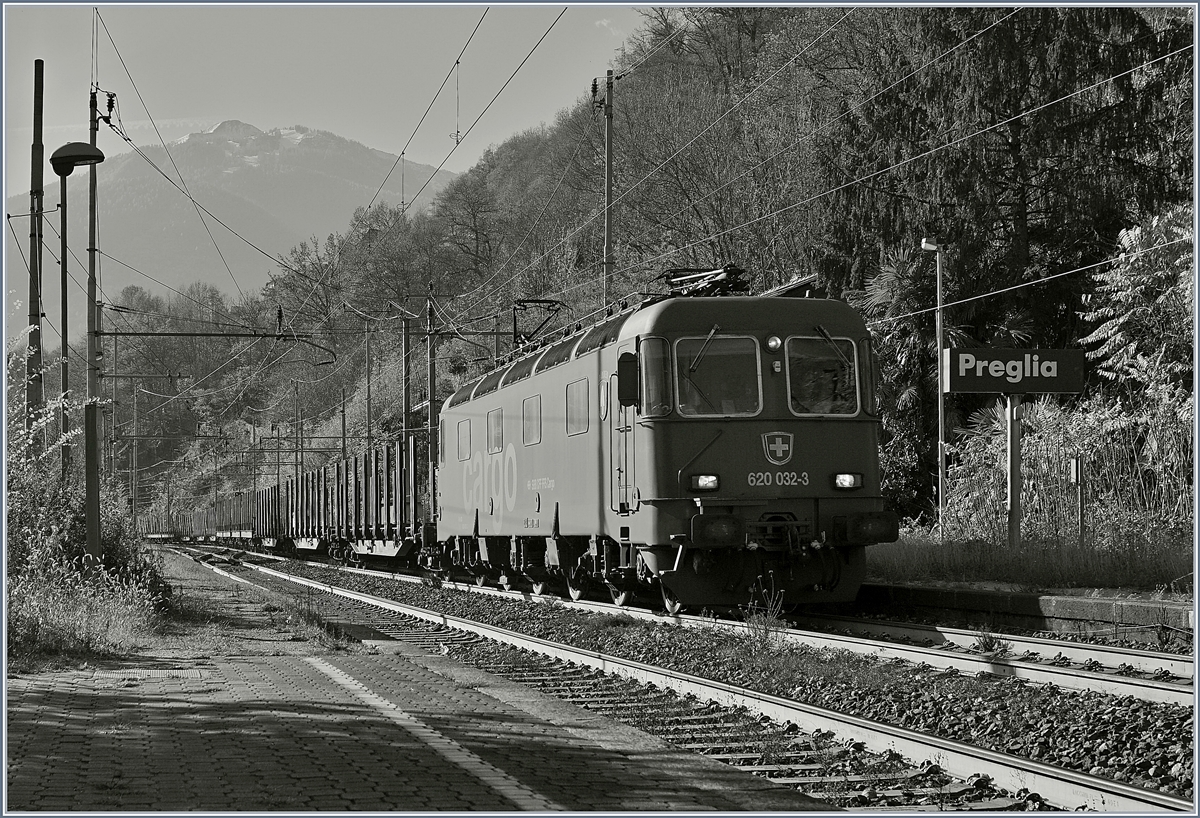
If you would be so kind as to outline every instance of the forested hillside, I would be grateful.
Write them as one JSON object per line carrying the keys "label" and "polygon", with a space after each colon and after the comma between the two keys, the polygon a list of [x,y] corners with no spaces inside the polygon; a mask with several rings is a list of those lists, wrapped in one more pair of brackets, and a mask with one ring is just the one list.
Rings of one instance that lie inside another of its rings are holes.
{"label": "forested hillside", "polygon": [[[656,278],[665,268],[738,265],[750,272],[756,293],[805,276],[865,313],[883,363],[885,492],[900,515],[928,524],[936,504],[935,254],[920,250],[925,238],[943,246],[946,342],[961,347],[1084,347],[1092,358],[1085,396],[1046,398],[1029,411],[1029,490],[1045,497],[1072,456],[1092,455],[1094,504],[1123,496],[1123,519],[1096,522],[1089,535],[1190,538],[1192,437],[1193,11],[1187,8],[1033,7],[656,8],[614,62],[614,300],[664,289]],[[541,331],[592,319],[602,308],[605,80],[602,76],[550,124],[521,133],[490,150],[419,216],[387,205],[359,211],[343,231],[291,250],[261,292],[236,300],[203,286],[165,300],[130,287],[114,326],[261,327],[269,338],[122,340],[112,360],[119,371],[182,372],[139,397],[139,432],[159,429],[170,439],[138,448],[142,507],[164,503],[169,472],[175,506],[207,503],[214,488],[249,488],[254,470],[291,467],[299,420],[306,467],[317,466],[340,445],[342,395],[351,450],[364,443],[367,378],[376,440],[401,429],[402,316],[413,315],[408,369],[414,404],[425,400],[425,309],[432,294],[436,331],[436,401],[510,349],[512,340],[470,333],[533,331],[548,314],[536,306],[513,314],[516,299],[554,299],[564,305]],[[993,395],[948,398],[952,477],[948,498],[961,539],[994,537],[979,512],[1003,503],[1002,434]],[[1055,512],[1030,501],[1030,537],[1072,537]],[[132,397],[123,383],[116,420],[131,430]],[[127,469],[132,445],[118,445],[118,464]]]}

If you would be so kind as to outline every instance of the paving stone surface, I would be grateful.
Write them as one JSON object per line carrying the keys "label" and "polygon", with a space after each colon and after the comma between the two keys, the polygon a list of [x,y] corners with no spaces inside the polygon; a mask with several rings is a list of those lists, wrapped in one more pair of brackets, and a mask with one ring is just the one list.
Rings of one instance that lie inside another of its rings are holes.
{"label": "paving stone surface", "polygon": [[9,676],[6,691],[7,739],[6,812],[513,811],[828,811],[828,806],[670,745],[636,730],[500,678],[410,646],[379,641],[370,652],[322,652],[291,644],[284,655],[138,656],[98,668]]}

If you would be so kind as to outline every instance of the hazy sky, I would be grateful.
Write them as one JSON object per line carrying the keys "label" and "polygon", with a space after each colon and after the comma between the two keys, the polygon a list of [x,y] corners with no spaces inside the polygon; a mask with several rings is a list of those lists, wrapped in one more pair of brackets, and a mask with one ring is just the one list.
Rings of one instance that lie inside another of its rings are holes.
{"label": "hazy sky", "polygon": [[[159,143],[151,119],[168,141],[234,118],[265,130],[299,124],[327,131],[397,155],[404,147],[482,17],[482,23],[405,154],[412,161],[437,167],[455,145],[451,133],[467,130],[565,8],[565,13],[444,167],[458,173],[472,166],[487,147],[546,121],[585,94],[641,20],[634,6],[525,4],[195,4],[74,5],[37,3],[4,5],[5,195],[27,194],[30,186],[34,59],[44,60],[44,156],[69,141],[88,141],[88,92],[93,79],[104,91],[116,91],[123,127],[138,145]],[[129,149],[102,124],[97,145],[109,156]],[[44,175],[47,187],[56,180],[47,162]]]}

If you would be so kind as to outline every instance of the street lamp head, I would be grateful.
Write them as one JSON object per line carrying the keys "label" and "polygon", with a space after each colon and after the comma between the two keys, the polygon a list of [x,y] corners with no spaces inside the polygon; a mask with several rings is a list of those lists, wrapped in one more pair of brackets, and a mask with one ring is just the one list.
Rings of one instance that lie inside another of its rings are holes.
{"label": "street lamp head", "polygon": [[69,176],[75,167],[79,166],[97,164],[103,162],[105,158],[104,154],[98,148],[87,143],[77,142],[70,142],[55,151],[50,158],[50,162],[55,173],[61,177]]}
{"label": "street lamp head", "polygon": [[941,249],[935,238],[933,241],[927,238],[922,239],[921,249],[924,251],[937,251]]}

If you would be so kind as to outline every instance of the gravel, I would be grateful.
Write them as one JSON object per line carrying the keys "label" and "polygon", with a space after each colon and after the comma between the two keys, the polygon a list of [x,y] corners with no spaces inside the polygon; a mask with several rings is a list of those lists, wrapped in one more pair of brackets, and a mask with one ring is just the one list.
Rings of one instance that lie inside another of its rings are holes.
{"label": "gravel", "polygon": [[641,622],[624,615],[583,613],[551,604],[529,604],[451,589],[343,573],[309,565],[294,565],[293,574],[590,650],[653,664],[881,722],[971,744],[1190,799],[1193,794],[1193,750],[1195,727],[1191,708],[1041,685],[987,675],[973,676],[911,664],[888,662],[844,652],[785,645],[764,628],[737,633]]}

